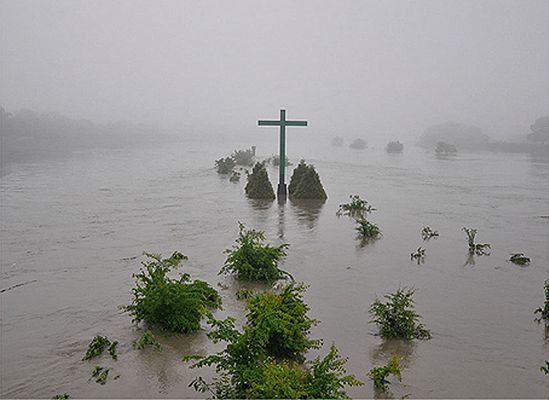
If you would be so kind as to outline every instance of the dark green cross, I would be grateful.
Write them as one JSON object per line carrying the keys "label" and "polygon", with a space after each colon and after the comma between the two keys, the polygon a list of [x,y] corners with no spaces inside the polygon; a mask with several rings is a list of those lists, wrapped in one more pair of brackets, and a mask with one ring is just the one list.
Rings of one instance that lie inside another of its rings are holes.
{"label": "dark green cross", "polygon": [[259,120],[258,123],[259,126],[280,126],[280,133],[279,156],[279,181],[277,191],[278,200],[286,198],[285,169],[285,157],[286,153],[285,146],[286,139],[285,138],[285,130],[286,126],[307,126],[307,121],[290,121],[286,120],[286,110],[282,109],[280,111],[280,120]]}

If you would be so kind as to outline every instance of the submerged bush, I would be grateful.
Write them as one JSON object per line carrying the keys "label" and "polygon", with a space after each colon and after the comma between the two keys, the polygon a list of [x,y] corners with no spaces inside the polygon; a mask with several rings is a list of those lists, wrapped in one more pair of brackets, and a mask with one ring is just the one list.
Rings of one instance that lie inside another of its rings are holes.
{"label": "submerged bush", "polygon": [[530,264],[531,259],[527,257],[523,254],[525,253],[513,253],[515,254],[511,254],[509,261],[510,261],[515,264],[520,265],[526,265]]}
{"label": "submerged bush", "polygon": [[245,150],[235,150],[231,156],[231,157],[235,162],[237,165],[248,166],[252,166],[254,161],[254,154],[252,149],[247,149]]}
{"label": "submerged bush", "polygon": [[429,226],[424,226],[421,232],[421,233],[423,240],[428,240],[435,237],[438,237],[439,235],[438,231],[436,231],[432,230]]}
{"label": "submerged bush", "polygon": [[318,358],[305,366],[296,364],[303,361],[305,352],[320,345],[319,341],[308,339],[310,328],[318,322],[307,317],[308,306],[302,300],[303,285],[289,284],[279,294],[269,293],[259,293],[249,298],[247,321],[242,332],[236,329],[233,317],[222,320],[209,319],[213,330],[207,335],[215,342],[223,341],[228,344],[223,351],[206,357],[198,356],[185,357],[186,360],[197,360],[191,368],[215,365],[218,376],[210,385],[199,377],[189,385],[201,392],[209,391],[216,398],[345,398],[344,386],[361,384],[354,377],[346,374],[344,367],[346,360],[341,358],[333,344],[328,355],[322,359]]}
{"label": "submerged bush", "polygon": [[430,332],[421,324],[417,322],[421,317],[415,312],[412,297],[414,293],[414,289],[403,289],[399,288],[395,293],[391,293],[384,296],[388,301],[384,303],[377,298],[369,308],[369,312],[373,318],[371,322],[376,323],[379,328],[379,333],[381,337],[388,339],[403,339],[407,340],[418,339],[422,340],[431,338]]}
{"label": "submerged bush", "polygon": [[95,382],[100,384],[103,385],[105,384],[108,378],[108,375],[111,370],[110,368],[105,368],[100,366],[96,366],[92,371],[92,378],[95,378]]}
{"label": "submerged bush", "polygon": [[132,345],[134,349],[142,350],[149,346],[153,347],[156,351],[161,351],[162,348],[160,343],[158,342],[153,334],[150,330],[146,330],[140,338],[134,341]]}
{"label": "submerged bush", "polygon": [[373,240],[377,239],[381,236],[381,232],[378,226],[370,222],[365,219],[360,219],[356,221],[358,226],[354,229],[358,232],[359,237],[365,240]]}
{"label": "submerged bush", "polygon": [[151,261],[141,263],[143,267],[138,274],[133,275],[136,281],[136,287],[131,290],[134,297],[132,303],[125,308],[133,318],[134,322],[138,323],[142,321],[151,326],[156,326],[162,330],[180,333],[192,333],[200,328],[200,320],[207,312],[209,308],[215,308],[220,306],[221,300],[216,290],[209,286],[206,282],[198,280],[191,282],[189,274],[181,274],[179,279],[172,279],[167,276],[168,272],[178,266],[182,260],[188,259],[184,255],[176,251],[168,259],[162,259],[160,255],[144,253]]}
{"label": "submerged bush", "polygon": [[483,244],[475,243],[475,238],[477,233],[477,229],[463,227],[462,229],[465,231],[468,240],[469,250],[469,254],[484,255],[489,255],[488,249],[490,249],[490,244]]}
{"label": "submerged bush", "polygon": [[239,182],[241,176],[239,172],[233,171],[229,179],[231,183],[232,182]]}
{"label": "submerged bush", "polygon": [[400,382],[401,380],[402,358],[398,357],[394,352],[391,358],[385,366],[381,367],[375,367],[371,369],[368,374],[373,381],[375,389],[382,391],[386,391],[390,383],[387,379],[388,376],[391,375],[395,376]]}
{"label": "submerged bush", "polygon": [[118,340],[112,342],[105,336],[96,335],[89,344],[85,355],[82,360],[88,360],[100,356],[107,348],[109,353],[114,360],[117,360],[116,348],[118,344]]}
{"label": "submerged bush", "polygon": [[549,279],[545,281],[544,285],[545,299],[544,306],[539,308],[534,311],[535,314],[540,314],[540,317],[536,320],[540,321],[543,319],[547,321],[549,320]]}
{"label": "submerged bush", "polygon": [[[280,164],[280,159],[279,155],[274,155],[266,160],[274,166],[279,166]],[[287,155],[285,157],[285,166],[290,166],[294,164],[290,162]]]}
{"label": "submerged bush", "polygon": [[249,198],[256,199],[267,199],[271,200],[275,199],[275,196],[273,188],[268,176],[267,170],[266,170],[264,162],[257,162],[254,167],[251,174],[248,175],[248,180],[245,189],[246,194]]}
{"label": "submerged bush", "polygon": [[343,215],[349,216],[356,219],[365,219],[366,215],[376,210],[365,200],[361,199],[359,195],[350,195],[351,202],[347,203],[340,204],[338,210],[335,214],[339,217]]}
{"label": "submerged bush", "polygon": [[304,160],[301,160],[297,167],[294,169],[288,188],[289,198],[294,200],[307,199],[318,199],[323,200],[327,198],[326,193],[320,180],[320,178],[313,165],[306,164]]}
{"label": "submerged bush", "polygon": [[64,394],[58,394],[52,397],[51,399],[54,400],[66,400],[70,399],[70,395],[66,393],[62,393]]}
{"label": "submerged bush", "polygon": [[232,171],[236,164],[236,163],[232,157],[226,157],[225,159],[221,158],[220,159],[215,161],[215,166],[218,173],[223,174],[228,174]]}
{"label": "submerged bush", "polygon": [[540,366],[540,370],[545,374],[548,375],[549,373],[549,361],[545,361],[545,365],[541,367]]}
{"label": "submerged bush", "polygon": [[281,259],[286,256],[286,250],[290,244],[283,244],[277,247],[263,244],[265,236],[263,231],[257,231],[253,229],[247,230],[243,224],[239,222],[239,236],[236,240],[236,245],[231,249],[227,249],[224,253],[228,255],[224,265],[218,274],[235,274],[238,279],[252,281],[264,281],[270,283],[280,279],[286,278],[290,274],[278,268],[278,264]]}
{"label": "submerged bush", "polygon": [[425,249],[421,247],[418,247],[418,248],[415,252],[411,253],[411,259],[413,260],[417,260],[418,265],[419,264],[424,261],[425,255]]}

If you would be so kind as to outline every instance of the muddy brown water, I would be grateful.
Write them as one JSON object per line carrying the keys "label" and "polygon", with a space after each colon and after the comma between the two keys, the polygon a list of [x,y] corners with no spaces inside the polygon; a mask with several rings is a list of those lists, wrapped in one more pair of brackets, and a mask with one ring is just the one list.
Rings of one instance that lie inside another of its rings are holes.
{"label": "muddy brown water", "polygon": [[[310,285],[305,297],[311,308],[310,315],[322,322],[312,331],[312,337],[324,339],[324,347],[308,356],[324,355],[333,341],[348,360],[347,369],[366,384],[347,390],[352,397],[374,397],[372,383],[365,375],[371,367],[384,364],[394,350],[407,358],[402,381],[391,384],[392,395],[428,398],[471,397],[548,398],[549,378],[538,370],[549,357],[549,341],[543,325],[535,322],[533,310],[543,303],[543,281],[549,277],[549,164],[524,155],[464,154],[443,159],[408,145],[401,155],[384,153],[381,146],[359,151],[316,144],[304,146],[289,143],[289,158],[304,157],[315,164],[330,198],[322,205],[248,201],[243,194],[245,176],[236,184],[214,173],[213,160],[247,145],[193,143],[149,149],[95,151],[74,154],[70,159],[16,165],[0,178],[1,192],[0,395],[4,398],[47,398],[66,391],[74,397],[181,398],[202,397],[187,385],[197,374],[209,378],[212,372],[191,370],[181,360],[184,355],[215,351],[203,331],[190,336],[160,337],[164,352],[135,351],[130,343],[141,334],[121,308],[131,300],[132,274],[139,270],[143,250],[168,255],[178,249],[190,258],[180,269],[218,286],[225,306],[217,315],[244,318],[244,305],[233,296],[242,284],[217,274],[225,259],[223,250],[232,246],[238,231],[237,221],[265,232],[270,243],[291,243],[284,266],[296,279]],[[430,341],[384,341],[376,335],[367,311],[374,298],[400,287],[414,287],[417,310],[434,336]],[[377,208],[370,218],[381,227],[383,238],[363,247],[356,239],[352,220],[336,217],[337,206],[356,192]],[[98,333],[120,341],[118,362],[105,357],[95,362],[80,361],[90,340]],[[468,260],[464,226],[478,228],[478,241],[492,244],[492,255]],[[88,380],[95,364],[109,366],[121,377],[102,386]],[[533,261],[524,268],[506,262],[512,252],[525,252]],[[424,243],[419,232],[425,224],[439,231],[440,237]],[[276,141],[257,143],[259,155],[267,157],[276,149]],[[427,250],[424,265],[410,261],[410,253],[420,246]],[[276,170],[270,167],[270,178],[276,179]]]}

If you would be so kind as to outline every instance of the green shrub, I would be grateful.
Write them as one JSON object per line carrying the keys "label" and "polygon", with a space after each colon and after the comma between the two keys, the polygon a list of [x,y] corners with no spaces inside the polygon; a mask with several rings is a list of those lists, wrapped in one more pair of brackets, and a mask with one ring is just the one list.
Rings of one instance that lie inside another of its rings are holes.
{"label": "green shrub", "polygon": [[515,254],[511,254],[509,261],[510,261],[515,264],[520,265],[527,265],[529,264],[531,260],[522,253],[513,253]]}
{"label": "green shrub", "polygon": [[239,238],[235,240],[237,244],[231,249],[224,250],[228,255],[224,265],[218,274],[235,274],[238,279],[252,281],[264,281],[270,283],[289,276],[288,273],[278,268],[278,263],[286,254],[286,250],[289,245],[285,244],[275,247],[263,244],[265,237],[264,232],[252,229],[246,230],[243,224],[239,222]]}
{"label": "green shrub", "polygon": [[134,274],[137,286],[131,290],[134,297],[132,303],[125,308],[133,318],[134,322],[138,323],[142,321],[151,326],[156,326],[163,330],[181,333],[192,333],[200,328],[200,320],[207,312],[209,308],[215,308],[220,306],[221,300],[216,290],[209,286],[206,282],[198,280],[191,282],[189,274],[183,274],[177,279],[172,279],[167,276],[168,272],[177,267],[182,260],[188,258],[179,252],[174,252],[169,259],[162,259],[160,255],[145,253],[152,261],[142,263],[143,267],[138,274]]}
{"label": "green shrub", "polygon": [[394,352],[391,358],[385,366],[381,367],[375,367],[370,370],[368,374],[373,381],[375,389],[382,391],[386,391],[390,383],[387,379],[388,376],[391,375],[395,376],[400,382],[401,380],[402,358],[398,357]]}
{"label": "green shrub", "polygon": [[304,367],[296,363],[303,361],[305,352],[320,345],[320,341],[309,340],[307,336],[311,327],[317,322],[307,316],[308,307],[302,300],[303,285],[290,284],[282,289],[279,294],[269,293],[262,293],[251,296],[248,301],[247,321],[242,332],[236,330],[233,317],[222,320],[209,319],[212,329],[208,335],[214,342],[225,341],[227,345],[225,349],[219,353],[204,357],[198,356],[185,357],[186,360],[197,360],[190,368],[215,365],[218,376],[210,385],[199,377],[189,385],[201,392],[209,391],[217,398],[342,398],[346,397],[343,386],[361,384],[352,376],[346,374],[344,367],[346,360],[341,358],[333,344],[328,355],[322,359],[318,358]]}
{"label": "green shrub", "polygon": [[365,200],[361,199],[359,195],[350,195],[351,202],[347,203],[340,204],[338,210],[335,214],[339,217],[343,215],[349,216],[358,220],[362,219],[366,219],[366,215],[376,210]]}
{"label": "green shrub", "polygon": [[215,161],[215,166],[217,170],[218,173],[223,174],[228,174],[232,171],[236,164],[235,160],[231,157],[226,157],[225,159],[221,158],[220,159]]}
{"label": "green shrub", "polygon": [[58,394],[52,397],[51,400],[66,400],[70,399],[70,395],[66,393],[62,393],[64,394]]}
{"label": "green shrub", "polygon": [[545,365],[541,367],[540,366],[540,370],[545,374],[548,375],[549,373],[549,361],[545,361]]}
{"label": "green shrub", "polygon": [[235,161],[237,165],[248,166],[252,166],[254,161],[254,157],[253,150],[251,149],[248,149],[244,150],[235,150],[231,156],[231,158]]}
{"label": "green shrub", "polygon": [[111,370],[110,368],[104,368],[100,366],[96,366],[92,371],[92,378],[95,378],[95,382],[100,384],[103,385],[105,384],[108,378],[108,375]]}
{"label": "green shrub", "polygon": [[381,232],[378,226],[362,218],[356,221],[357,225],[355,229],[361,239],[368,241],[369,240],[373,240],[377,239],[381,236]]}
{"label": "green shrub", "polygon": [[543,319],[547,321],[548,319],[549,321],[549,279],[545,281],[544,285],[545,299],[544,306],[539,308],[534,311],[535,314],[539,313],[541,317],[536,320],[540,321]]}
{"label": "green shrub", "polygon": [[89,344],[85,355],[82,360],[88,360],[100,356],[106,348],[113,359],[117,360],[116,348],[118,344],[118,341],[111,342],[106,336],[101,336],[97,335],[99,336],[95,336]]}
{"label": "green shrub", "polygon": [[419,264],[424,261],[425,255],[425,249],[421,248],[423,247],[418,247],[418,248],[415,252],[411,253],[411,259],[413,260],[417,260],[418,265]]}
{"label": "green shrub", "polygon": [[134,349],[142,350],[149,346],[153,347],[156,351],[161,351],[162,348],[160,343],[158,342],[153,334],[150,330],[146,330],[140,338],[134,341],[132,345]]}
{"label": "green shrub", "polygon": [[416,323],[421,317],[415,312],[412,298],[414,291],[413,289],[403,289],[399,288],[395,293],[391,293],[384,296],[388,301],[385,303],[377,298],[370,306],[369,311],[373,318],[371,322],[376,323],[379,328],[379,333],[381,337],[388,339],[398,338],[407,340],[416,339],[431,339],[431,334],[422,324]]}
{"label": "green shrub", "polygon": [[309,199],[318,199],[323,200],[327,198],[326,193],[320,180],[320,178],[313,165],[307,165],[304,160],[301,160],[298,166],[294,169],[288,189],[289,198],[294,200]]}
{"label": "green shrub", "polygon": [[251,174],[248,175],[248,180],[245,189],[246,194],[249,198],[256,199],[266,199],[271,200],[275,199],[274,191],[266,170],[264,162],[257,162],[254,167]]}
{"label": "green shrub", "polygon": [[475,238],[477,233],[477,229],[463,227],[462,229],[465,231],[468,240],[469,250],[469,254],[484,255],[489,255],[488,249],[490,249],[490,244],[481,244],[475,243]]}
{"label": "green shrub", "polygon": [[429,241],[431,238],[438,237],[439,235],[438,231],[436,231],[432,230],[429,226],[424,226],[421,232],[421,233],[423,240]]}

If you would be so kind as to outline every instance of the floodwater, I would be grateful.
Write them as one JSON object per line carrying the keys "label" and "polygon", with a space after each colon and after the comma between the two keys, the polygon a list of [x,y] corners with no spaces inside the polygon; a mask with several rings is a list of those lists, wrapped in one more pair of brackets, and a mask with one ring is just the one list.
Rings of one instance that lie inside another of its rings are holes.
{"label": "floodwater", "polygon": [[[289,143],[289,159],[304,157],[315,164],[329,197],[324,205],[248,201],[243,194],[245,176],[236,185],[212,170],[214,159],[257,143],[259,156],[268,156],[277,150],[275,139],[256,143],[191,143],[146,149],[93,151],[74,154],[71,159],[16,165],[1,177],[1,280],[0,397],[47,398],[64,391],[74,397],[185,398],[202,396],[187,385],[196,375],[211,376],[209,371],[190,370],[181,360],[184,355],[214,351],[203,331],[190,336],[160,337],[164,352],[133,350],[130,343],[141,334],[121,308],[131,302],[132,274],[139,270],[143,250],[168,255],[178,249],[190,258],[180,269],[219,288],[225,307],[217,316],[232,315],[242,319],[245,306],[233,297],[240,283],[217,274],[224,261],[223,250],[233,245],[240,220],[248,227],[264,230],[270,243],[290,243],[289,253],[282,268],[310,286],[305,296],[312,317],[320,320],[311,337],[324,338],[324,347],[308,357],[325,354],[333,341],[348,360],[347,369],[366,384],[347,390],[352,397],[374,397],[373,385],[365,375],[370,368],[384,364],[394,350],[407,358],[401,381],[390,385],[393,397],[430,398],[471,397],[548,398],[549,378],[538,369],[549,356],[549,340],[543,325],[535,322],[533,310],[544,303],[543,281],[549,277],[549,164],[518,154],[462,154],[444,159],[408,145],[403,154],[386,154],[380,146],[360,151],[318,143],[306,146]],[[433,336],[429,341],[383,342],[370,322],[367,310],[374,299],[400,287],[414,287],[416,307]],[[359,194],[378,209],[369,218],[381,227],[383,238],[365,246],[356,239],[352,220],[335,217],[338,204],[348,201],[349,194]],[[120,341],[119,360],[80,361],[90,340],[98,333]],[[492,244],[492,255],[469,259],[463,226],[478,228],[477,241]],[[102,386],[88,380],[95,364],[110,366],[121,377]],[[533,260],[530,266],[522,267],[506,262],[512,252],[523,252]],[[440,232],[440,237],[424,243],[419,232],[426,224]],[[410,253],[420,246],[427,250],[424,264],[410,261]],[[276,170],[270,167],[271,180],[276,180]]]}

